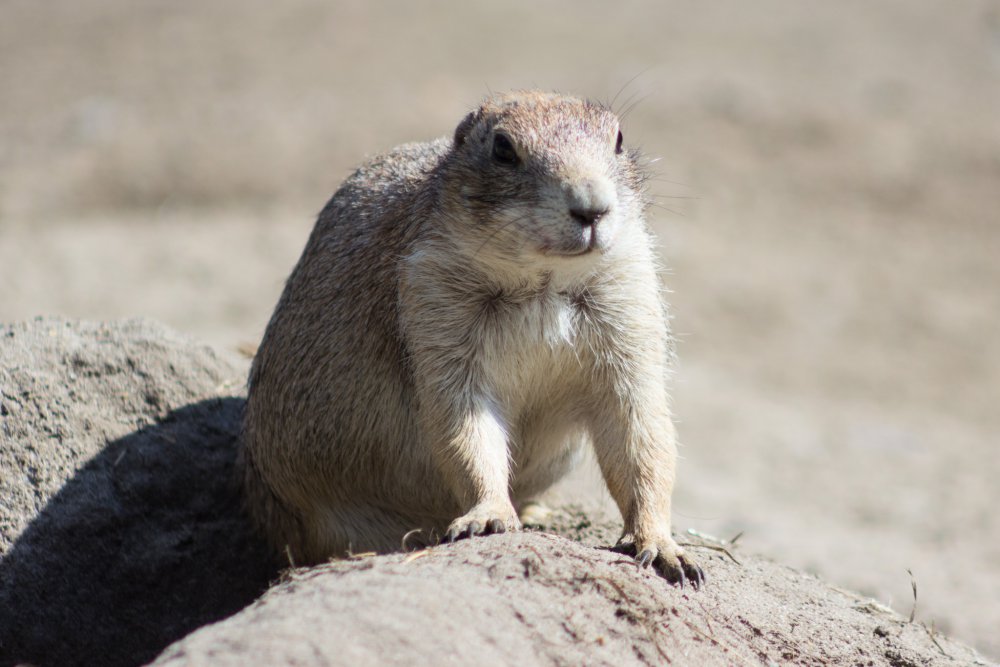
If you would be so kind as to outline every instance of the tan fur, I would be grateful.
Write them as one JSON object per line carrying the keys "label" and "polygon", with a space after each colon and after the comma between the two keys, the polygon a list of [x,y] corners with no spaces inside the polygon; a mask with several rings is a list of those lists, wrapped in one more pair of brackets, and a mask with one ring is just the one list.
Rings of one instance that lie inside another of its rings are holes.
{"label": "tan fur", "polygon": [[[515,506],[527,503],[568,472],[585,443],[592,443],[610,491],[625,519],[622,546],[673,579],[703,576],[670,536],[670,502],[676,456],[666,383],[671,344],[650,237],[644,221],[643,177],[635,152],[616,153],[619,120],[604,106],[538,91],[490,97],[459,124],[453,139],[403,146],[364,165],[344,183],[324,209],[278,303],[253,364],[244,427],[245,488],[251,513],[277,549],[288,549],[296,563],[312,563],[353,551],[393,551],[412,530],[411,542],[520,528]],[[517,164],[506,164],[493,153],[498,131],[515,147]],[[595,222],[571,214],[570,209],[600,216]]]}

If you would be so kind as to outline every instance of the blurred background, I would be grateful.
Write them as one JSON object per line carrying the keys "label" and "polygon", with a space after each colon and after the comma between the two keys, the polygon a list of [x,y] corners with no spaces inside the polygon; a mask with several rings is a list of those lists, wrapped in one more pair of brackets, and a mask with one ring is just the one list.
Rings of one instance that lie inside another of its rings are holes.
{"label": "blurred background", "polygon": [[[256,343],[319,210],[342,179],[364,158],[402,142],[444,136],[487,91],[540,86],[608,101],[625,114],[625,140],[657,158],[652,220],[667,267],[680,356],[674,394],[683,454],[675,503],[675,525],[727,538],[743,530],[742,546],[862,592],[909,615],[911,569],[920,593],[915,617],[1000,658],[1000,456],[1000,0],[843,2],[758,1],[421,3],[103,0],[3,0],[0,11],[0,321],[46,313],[101,319],[144,314],[226,349]],[[595,479],[574,489],[579,502],[607,505]]]}

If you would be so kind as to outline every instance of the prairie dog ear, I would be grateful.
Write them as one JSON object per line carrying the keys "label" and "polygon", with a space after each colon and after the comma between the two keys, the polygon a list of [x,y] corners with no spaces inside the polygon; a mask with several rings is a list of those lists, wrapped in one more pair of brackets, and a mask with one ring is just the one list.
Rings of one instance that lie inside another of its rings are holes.
{"label": "prairie dog ear", "polygon": [[462,145],[465,141],[469,133],[480,117],[480,112],[477,110],[466,115],[456,128],[454,136],[454,144],[456,147]]}

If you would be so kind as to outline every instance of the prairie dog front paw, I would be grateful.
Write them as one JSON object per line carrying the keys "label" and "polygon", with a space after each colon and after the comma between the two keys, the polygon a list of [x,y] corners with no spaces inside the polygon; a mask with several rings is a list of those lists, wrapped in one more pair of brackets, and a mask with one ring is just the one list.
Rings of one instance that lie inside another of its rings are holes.
{"label": "prairie dog front paw", "polygon": [[619,541],[614,550],[625,554],[634,556],[639,565],[643,567],[653,566],[655,570],[669,582],[683,588],[688,581],[696,589],[700,589],[707,580],[704,572],[694,559],[690,556],[668,535],[653,539],[637,539],[633,536],[626,534]]}
{"label": "prairie dog front paw", "polygon": [[511,502],[497,503],[481,503],[472,508],[469,512],[451,522],[445,534],[445,540],[451,542],[460,539],[483,534],[495,534],[521,530],[521,524]]}

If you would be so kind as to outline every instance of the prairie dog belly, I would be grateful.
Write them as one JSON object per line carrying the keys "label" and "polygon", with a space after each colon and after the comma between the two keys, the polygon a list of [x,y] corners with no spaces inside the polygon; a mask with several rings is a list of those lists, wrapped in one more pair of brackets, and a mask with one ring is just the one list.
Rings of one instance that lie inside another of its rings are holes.
{"label": "prairie dog belly", "polygon": [[568,472],[576,462],[587,440],[583,418],[586,407],[589,375],[593,372],[589,352],[580,347],[585,338],[579,313],[568,294],[546,290],[532,297],[517,299],[512,297],[500,305],[494,304],[492,335],[485,337],[492,347],[484,352],[483,372],[491,389],[501,421],[507,426],[509,455],[511,462],[511,486],[515,500],[522,500],[543,491]]}

